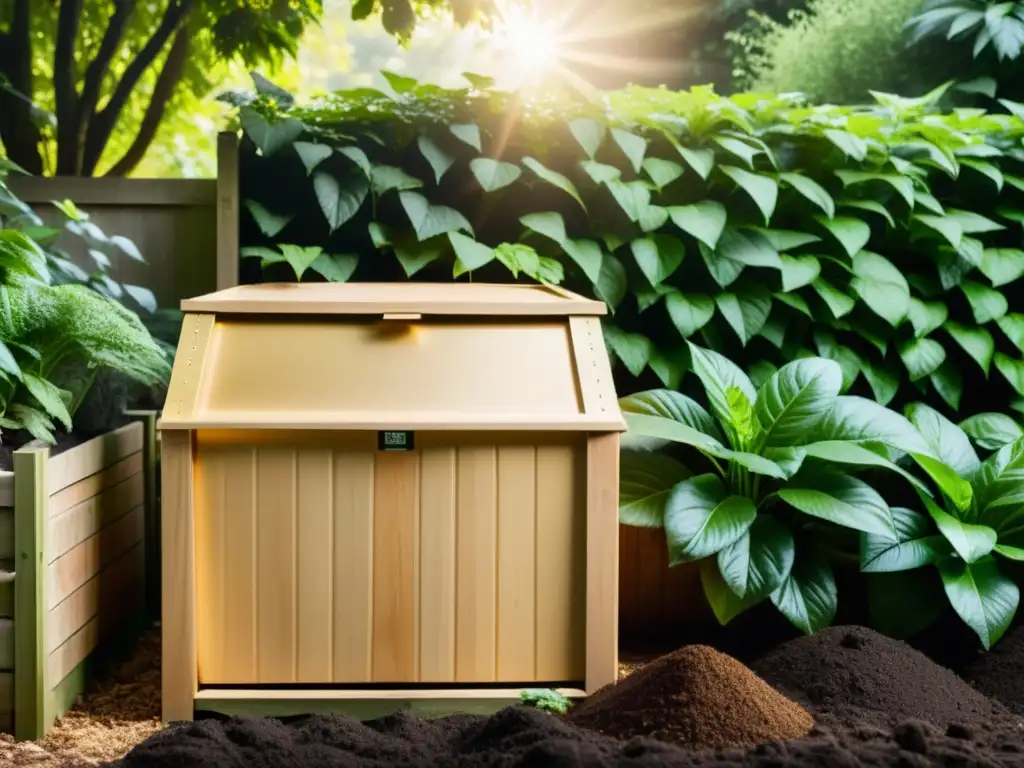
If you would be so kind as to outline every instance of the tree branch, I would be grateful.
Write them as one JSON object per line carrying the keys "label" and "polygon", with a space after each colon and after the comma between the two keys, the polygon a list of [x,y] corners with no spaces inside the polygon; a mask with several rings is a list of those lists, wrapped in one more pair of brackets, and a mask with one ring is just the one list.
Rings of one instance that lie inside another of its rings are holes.
{"label": "tree branch", "polygon": [[171,48],[159,74],[136,138],[124,155],[105,175],[110,176],[125,176],[137,166],[154,140],[165,113],[166,107],[183,75],[189,47],[189,34],[187,29],[180,29],[176,35]]}
{"label": "tree branch", "polygon": [[125,33],[135,5],[131,0],[115,0],[115,9],[95,57],[87,67],[75,124],[76,167],[80,170],[83,157],[86,132],[90,121],[94,118],[101,90],[102,84]]}
{"label": "tree branch", "polygon": [[75,47],[79,29],[83,2],[79,0],[61,0],[58,12],[53,77],[57,126],[57,163],[56,174],[61,175],[75,175],[78,170],[78,154],[75,134],[78,112],[78,96],[76,88],[77,72],[75,57]]}
{"label": "tree branch", "polygon": [[21,94],[22,98],[0,87],[0,135],[9,157],[31,173],[41,175],[43,168],[42,159],[39,149],[40,133],[32,118],[32,51],[30,13],[31,0],[15,0],[10,28],[0,47],[4,52],[0,73],[7,78],[10,87]]}
{"label": "tree branch", "polygon": [[82,166],[82,174],[92,175],[127,102],[142,76],[153,63],[170,38],[181,27],[194,5],[194,0],[171,0],[157,29],[129,65],[108,102],[89,124],[86,135]]}

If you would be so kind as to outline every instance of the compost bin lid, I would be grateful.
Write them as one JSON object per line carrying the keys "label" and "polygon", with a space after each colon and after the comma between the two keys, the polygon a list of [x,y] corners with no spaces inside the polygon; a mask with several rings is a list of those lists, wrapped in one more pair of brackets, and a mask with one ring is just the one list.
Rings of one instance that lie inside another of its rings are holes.
{"label": "compost bin lid", "polygon": [[463,316],[604,316],[608,311],[602,302],[591,300],[556,286],[476,283],[407,283],[277,283],[239,286],[183,301],[181,307],[186,312],[223,314],[288,314],[315,315],[344,314],[351,315],[406,314]]}

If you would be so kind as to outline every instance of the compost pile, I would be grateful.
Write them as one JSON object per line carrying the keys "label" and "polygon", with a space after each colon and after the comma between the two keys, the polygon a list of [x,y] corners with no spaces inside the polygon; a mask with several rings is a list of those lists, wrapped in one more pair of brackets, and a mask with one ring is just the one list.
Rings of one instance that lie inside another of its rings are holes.
{"label": "compost pile", "polygon": [[605,687],[573,709],[566,718],[570,723],[622,739],[645,736],[698,748],[716,748],[750,746],[772,741],[799,738],[806,735],[814,725],[813,718],[801,707],[778,693],[739,662],[707,646],[693,645],[681,649],[647,665],[617,684]]}
{"label": "compost pile", "polygon": [[[564,767],[701,768],[824,768],[960,766],[978,768],[1024,766],[1024,729],[1006,708],[907,646],[860,627],[840,627],[781,645],[752,666],[760,678],[737,661],[704,646],[689,646],[642,667],[620,683],[603,689],[564,718],[521,707],[509,708],[491,717],[455,716],[432,722],[401,714],[368,723],[332,716],[312,716],[287,720],[220,718],[178,725],[155,736],[132,750],[118,765],[124,768],[296,768],[303,766],[350,768],[389,768],[394,765],[487,768],[548,765]],[[698,747],[750,743],[755,739],[766,740],[758,746],[711,749]],[[810,727],[809,711],[820,723],[799,739]]]}
{"label": "compost pile", "polygon": [[1024,625],[1009,631],[994,648],[967,667],[964,671],[964,676],[975,689],[1001,702],[1018,715],[1024,715]]}

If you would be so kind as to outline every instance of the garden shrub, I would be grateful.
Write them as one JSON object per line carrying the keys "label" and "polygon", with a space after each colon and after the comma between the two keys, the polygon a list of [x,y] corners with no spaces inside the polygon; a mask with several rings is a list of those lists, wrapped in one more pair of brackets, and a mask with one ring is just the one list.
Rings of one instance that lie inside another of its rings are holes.
{"label": "garden shrub", "polygon": [[[170,376],[170,355],[157,344],[137,314],[116,300],[130,296],[145,311],[156,309],[152,294],[145,287],[118,285],[106,272],[110,256],[117,251],[141,260],[137,247],[127,238],[107,235],[69,201],[56,204],[67,218],[62,228],[47,228],[31,208],[15,197],[3,179],[11,172],[21,172],[14,164],[0,156],[0,430],[22,430],[52,445],[56,424],[70,431],[77,411],[100,370],[116,371],[146,386],[158,385]],[[53,244],[64,230],[85,240],[97,268],[92,275],[84,272]]]}
{"label": "garden shrub", "polygon": [[[791,97],[753,94],[722,98],[703,88],[681,93],[638,87],[608,94],[603,106],[560,95],[529,100],[487,90],[485,80],[466,90],[447,90],[392,76],[397,98],[367,89],[340,93],[307,107],[266,83],[256,96],[234,93],[245,134],[242,162],[242,238],[247,280],[288,278],[307,269],[328,279],[510,279],[523,273],[604,299],[614,313],[604,330],[618,369],[620,393],[680,384],[689,364],[686,340],[693,340],[742,364],[760,384],[782,363],[813,354],[835,360],[844,372],[843,390],[897,406],[922,398],[949,414],[1001,410],[1024,391],[1024,315],[1012,311],[1024,274],[1021,227],[1024,216],[1024,119],[972,110],[937,115],[932,107],[942,90],[913,101],[880,93],[871,107],[806,107]],[[962,398],[965,385],[986,396]]]}

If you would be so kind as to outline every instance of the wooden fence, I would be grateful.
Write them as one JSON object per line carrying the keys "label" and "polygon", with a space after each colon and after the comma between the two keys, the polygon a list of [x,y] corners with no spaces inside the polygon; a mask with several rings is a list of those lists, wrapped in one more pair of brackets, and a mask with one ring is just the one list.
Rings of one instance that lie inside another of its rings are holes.
{"label": "wooden fence", "polygon": [[[62,215],[50,202],[70,199],[108,235],[120,235],[133,240],[146,260],[144,265],[121,253],[112,258],[111,277],[118,282],[145,286],[154,292],[160,306],[177,308],[182,299],[214,291],[217,287],[217,181],[213,179],[185,180],[58,177],[11,177],[7,180],[13,192],[32,207],[47,222],[59,222]],[[96,268],[79,239],[66,234],[58,242],[81,267],[91,271]]]}

